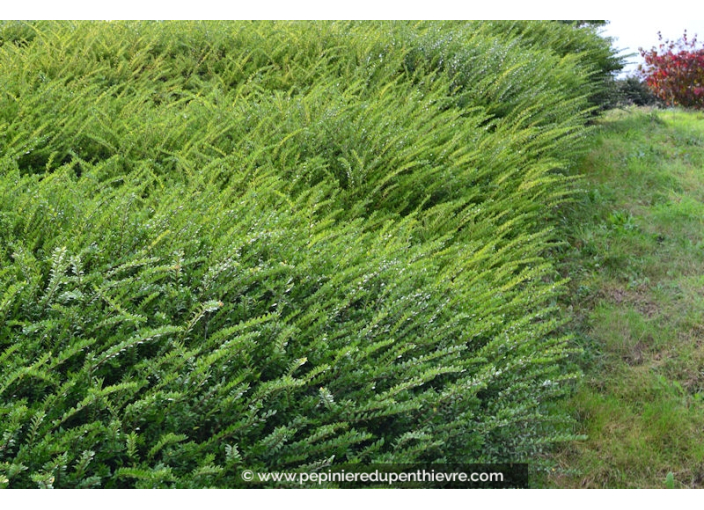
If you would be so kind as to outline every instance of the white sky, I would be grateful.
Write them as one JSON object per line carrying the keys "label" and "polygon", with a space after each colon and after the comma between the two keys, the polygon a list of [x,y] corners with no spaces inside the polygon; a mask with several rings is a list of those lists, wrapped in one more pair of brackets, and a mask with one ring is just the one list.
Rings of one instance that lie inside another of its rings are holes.
{"label": "white sky", "polygon": [[650,14],[657,22],[669,18],[704,17],[703,0],[667,0],[664,5],[647,6],[642,2],[638,4],[613,0],[592,0],[580,3],[549,0],[502,0],[497,2],[444,0],[356,0],[349,2],[324,2],[320,0],[196,0],[121,0],[114,2],[87,2],[83,0],[33,0],[11,1],[2,1],[1,15],[6,19],[105,19],[268,19],[272,17],[279,19],[499,19],[508,17],[514,19],[573,19],[616,18],[627,20]]}
{"label": "white sky", "polygon": [[[638,53],[638,48],[642,47],[647,50],[659,44],[657,33],[661,32],[664,39],[677,40],[683,35],[685,28],[690,39],[698,33],[699,48],[704,41],[704,19],[688,19],[684,18],[677,20],[670,19],[652,20],[644,20],[625,18],[612,20],[603,30],[603,34],[617,39],[614,44],[615,48],[624,49],[623,53]],[[643,61],[638,54],[629,58],[630,65],[624,70],[628,73],[633,72],[638,64]],[[704,6],[699,12],[699,17],[704,17]]]}

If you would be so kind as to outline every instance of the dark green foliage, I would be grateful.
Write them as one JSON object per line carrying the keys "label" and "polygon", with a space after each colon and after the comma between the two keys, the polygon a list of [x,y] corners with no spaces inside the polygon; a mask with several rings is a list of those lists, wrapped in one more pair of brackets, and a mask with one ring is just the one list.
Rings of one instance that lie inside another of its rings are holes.
{"label": "dark green foliage", "polygon": [[631,76],[616,81],[616,97],[614,102],[614,106],[619,105],[654,106],[665,106],[653,93],[647,86],[645,82],[641,81],[638,77]]}
{"label": "dark green foliage", "polygon": [[553,243],[553,209],[568,196],[561,172],[580,152],[594,87],[583,59],[524,41],[520,33],[500,37],[472,23],[44,23],[0,25],[0,359],[0,482],[11,487],[232,487],[241,485],[238,469],[292,469],[342,462],[493,462],[526,460],[563,436],[549,405],[572,377],[559,363],[571,352],[555,331],[560,321],[553,304],[562,287],[544,254]]}

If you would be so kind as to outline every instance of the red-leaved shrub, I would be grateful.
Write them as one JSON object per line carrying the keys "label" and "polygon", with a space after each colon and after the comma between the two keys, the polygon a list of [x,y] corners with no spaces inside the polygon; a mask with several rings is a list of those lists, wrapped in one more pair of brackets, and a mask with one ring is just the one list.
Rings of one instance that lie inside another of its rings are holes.
{"label": "red-leaved shrub", "polygon": [[689,39],[685,30],[683,37],[677,41],[663,40],[662,35],[658,33],[660,44],[647,51],[640,48],[640,53],[646,62],[638,68],[642,77],[655,95],[669,105],[704,109],[704,47],[697,48],[697,38]]}

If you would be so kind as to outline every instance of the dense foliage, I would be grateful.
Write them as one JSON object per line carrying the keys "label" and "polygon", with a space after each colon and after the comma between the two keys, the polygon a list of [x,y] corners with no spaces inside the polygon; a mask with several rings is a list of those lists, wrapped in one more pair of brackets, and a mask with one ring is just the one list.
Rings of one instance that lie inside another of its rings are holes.
{"label": "dense foliage", "polygon": [[592,84],[592,90],[589,97],[590,102],[600,110],[610,107],[610,99],[616,91],[615,74],[625,66],[625,57],[614,51],[612,38],[599,35],[602,27],[609,22],[601,20],[564,20],[558,23],[547,23],[543,21],[504,21],[481,22],[480,29],[501,37],[518,36],[523,45],[539,51],[548,50],[564,58],[578,59],[580,67],[587,73],[587,78]]}
{"label": "dense foliage", "polygon": [[637,106],[648,106],[655,107],[664,106],[664,103],[658,98],[641,78],[637,76],[629,76],[615,80],[615,88],[611,102],[612,107]]}
{"label": "dense foliage", "polygon": [[686,31],[682,38],[676,41],[664,40],[659,33],[660,44],[647,51],[642,49],[640,51],[646,65],[641,67],[641,73],[647,84],[654,94],[668,105],[699,109],[704,108],[704,47],[699,48],[697,44],[697,38],[688,39]]}
{"label": "dense foliage", "polygon": [[0,25],[0,429],[0,484],[13,487],[237,487],[242,468],[280,470],[352,462],[492,462],[526,460],[563,436],[550,403],[565,391],[567,340],[555,333],[560,320],[553,305],[562,287],[545,255],[554,242],[554,209],[569,193],[561,172],[580,152],[595,86],[590,59],[523,36],[537,28],[560,37],[566,27],[557,23],[529,24],[506,35],[477,23],[6,22]]}

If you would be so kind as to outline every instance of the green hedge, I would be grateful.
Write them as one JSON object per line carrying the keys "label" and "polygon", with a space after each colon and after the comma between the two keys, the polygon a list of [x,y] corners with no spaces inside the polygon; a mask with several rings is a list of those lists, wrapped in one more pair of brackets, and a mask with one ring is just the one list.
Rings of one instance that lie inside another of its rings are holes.
{"label": "green hedge", "polygon": [[[554,243],[555,207],[568,198],[567,179],[560,173],[579,154],[595,86],[582,59],[471,23],[4,22],[0,27],[0,385],[0,485],[12,487],[238,487],[240,470],[301,469],[338,463],[497,462],[528,460],[565,436],[550,404],[565,391],[567,339],[555,333],[561,321],[554,304],[563,286],[545,255]],[[565,30],[556,23],[545,23],[544,31]]]}

